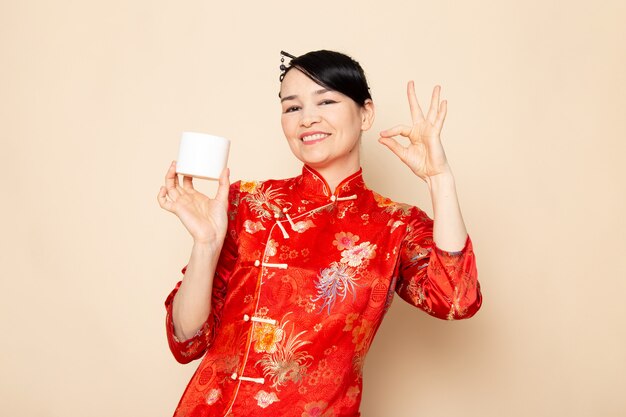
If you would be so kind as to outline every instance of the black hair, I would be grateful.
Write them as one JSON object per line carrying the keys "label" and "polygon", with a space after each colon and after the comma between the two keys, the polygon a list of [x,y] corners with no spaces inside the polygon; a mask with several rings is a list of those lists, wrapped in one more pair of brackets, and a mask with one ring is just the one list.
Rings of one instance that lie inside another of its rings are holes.
{"label": "black hair", "polygon": [[327,50],[319,50],[306,53],[291,60],[290,65],[286,69],[283,76],[293,68],[298,69],[318,84],[331,90],[339,92],[349,97],[361,107],[365,105],[366,100],[372,99],[364,71],[360,64],[355,60],[349,56],[338,52]]}

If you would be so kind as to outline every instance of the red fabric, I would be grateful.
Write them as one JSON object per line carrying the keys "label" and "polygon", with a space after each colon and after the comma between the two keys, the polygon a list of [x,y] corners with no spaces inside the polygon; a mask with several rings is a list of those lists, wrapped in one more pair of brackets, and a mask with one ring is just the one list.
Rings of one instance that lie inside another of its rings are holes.
{"label": "red fabric", "polygon": [[[302,175],[291,179],[233,183],[230,190],[229,227],[214,281],[211,313],[203,327],[190,339],[180,343],[174,335],[171,317],[172,301],[180,283],[167,298],[167,336],[171,350],[178,361],[186,363],[205,355],[180,400],[174,416],[264,416],[331,417],[358,416],[361,397],[363,361],[395,291],[405,300],[433,316],[450,320],[472,317],[480,307],[481,300],[474,255],[469,237],[463,251],[450,254],[435,247],[432,238],[432,220],[418,208],[393,202],[365,187],[360,171],[345,179],[331,196],[328,185],[319,174],[305,165]],[[252,381],[244,378],[263,378]]]}

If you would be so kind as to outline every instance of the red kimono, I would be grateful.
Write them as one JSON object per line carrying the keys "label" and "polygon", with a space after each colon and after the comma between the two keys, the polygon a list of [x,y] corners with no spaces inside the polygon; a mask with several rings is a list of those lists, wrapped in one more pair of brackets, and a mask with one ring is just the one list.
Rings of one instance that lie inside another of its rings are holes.
{"label": "red kimono", "polygon": [[395,292],[403,299],[435,317],[448,320],[470,318],[481,306],[481,296],[470,238],[461,252],[443,252],[432,241],[432,220],[419,208],[394,202],[365,187],[360,171],[343,180],[332,195],[325,179],[306,165],[301,175],[292,179],[233,183],[230,190],[228,230],[213,284],[211,313],[199,332],[189,340],[177,341],[172,324],[172,302],[180,282],[166,300],[166,323],[169,346],[176,359],[183,364],[205,356],[188,384],[174,415],[178,417],[223,416],[260,416],[337,417],[359,416],[362,385],[362,368],[367,351]]}

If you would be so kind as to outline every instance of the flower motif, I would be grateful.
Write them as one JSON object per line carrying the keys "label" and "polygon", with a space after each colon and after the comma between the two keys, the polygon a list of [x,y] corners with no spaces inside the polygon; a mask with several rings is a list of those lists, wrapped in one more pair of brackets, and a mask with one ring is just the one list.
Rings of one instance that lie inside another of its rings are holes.
{"label": "flower motif", "polygon": [[279,392],[279,387],[285,384],[289,381],[298,382],[304,377],[313,357],[300,348],[312,342],[299,339],[307,331],[305,330],[295,334],[295,324],[291,322],[291,331],[284,329],[290,321],[284,318],[291,313],[287,313],[283,318],[282,323],[276,330],[280,330],[281,334],[279,341],[272,352],[268,351],[263,356],[255,365],[261,364],[266,381],[272,381],[271,387],[276,388]]}
{"label": "flower motif", "polygon": [[256,193],[260,184],[258,181],[241,181],[240,184],[240,191],[243,192],[252,193]]}
{"label": "flower motif", "polygon": [[322,311],[326,306],[330,315],[330,310],[339,296],[343,301],[348,293],[352,293],[355,289],[357,278],[354,273],[347,265],[334,262],[329,267],[322,270],[318,276],[318,280],[316,284],[317,294],[316,298],[310,300],[314,302],[319,300],[323,301],[321,309]]}
{"label": "flower motif", "polygon": [[400,213],[401,216],[405,216],[409,215],[412,207],[410,205],[401,203],[397,203],[388,198],[384,197],[377,193],[373,192],[373,195],[378,207],[383,208],[385,212],[392,214]]}
{"label": "flower motif", "polygon": [[343,329],[343,331],[349,331],[353,329],[354,322],[359,316],[359,314],[357,313],[351,313],[347,315],[346,320],[346,324]]}
{"label": "flower motif", "polygon": [[206,398],[206,402],[208,405],[212,405],[218,401],[221,396],[221,391],[219,388],[215,388],[211,390],[210,390]]}
{"label": "flower motif", "polygon": [[299,307],[303,307],[307,305],[308,301],[308,300],[300,295],[298,295],[296,299],[296,303]]}
{"label": "flower motif", "polygon": [[253,234],[261,230],[266,230],[261,221],[254,222],[250,220],[246,220],[243,225],[246,232],[252,234]]}
{"label": "flower motif", "polygon": [[257,393],[254,397],[257,400],[257,404],[262,408],[266,408],[273,403],[279,401],[278,397],[277,396],[274,392],[269,393],[262,390],[258,392]]}
{"label": "flower motif", "polygon": [[304,410],[301,416],[304,417],[334,417],[334,413],[332,409],[328,407],[328,403],[324,401],[315,401],[317,402],[312,402],[305,405]]}
{"label": "flower motif", "polygon": [[303,233],[304,232],[310,228],[315,226],[313,222],[311,220],[307,220],[305,221],[300,221],[295,223],[293,228],[291,228],[295,231],[299,233]]}
{"label": "flower motif", "polygon": [[338,349],[336,345],[334,345],[324,350],[324,355],[328,356],[329,355]]}
{"label": "flower motif", "polygon": [[359,235],[355,235],[350,232],[342,232],[335,234],[335,240],[333,240],[333,245],[337,247],[338,250],[342,250],[352,248],[356,243],[359,239]]}
{"label": "flower motif", "polygon": [[263,352],[272,353],[277,350],[277,344],[283,339],[284,333],[283,329],[269,323],[258,323],[255,325],[254,334],[255,344],[254,348],[255,352],[259,353]]}
{"label": "flower motif", "polygon": [[357,398],[360,392],[360,391],[359,387],[355,385],[348,388],[346,395],[352,402],[356,401]]}
{"label": "flower motif", "polygon": [[390,199],[383,196],[377,193],[373,192],[373,195],[378,206],[379,207],[388,207],[394,205],[394,202]]}
{"label": "flower motif", "polygon": [[371,337],[372,333],[372,328],[371,323],[364,318],[360,326],[354,328],[352,333],[353,337],[352,341],[356,344],[355,351],[362,351],[367,345]]}
{"label": "flower motif", "polygon": [[373,245],[368,242],[363,242],[363,243],[345,250],[341,252],[342,257],[341,262],[345,264],[346,263],[352,267],[359,267],[364,259],[372,259],[375,257],[376,253],[375,254],[376,244]]}
{"label": "flower motif", "polygon": [[284,205],[283,194],[276,190],[273,190],[271,186],[266,189],[262,189],[258,186],[254,188],[255,193],[250,193],[243,197],[241,201],[247,203],[250,208],[251,212],[257,216],[257,218],[264,220],[270,220],[274,218],[275,213],[281,212],[280,207]]}
{"label": "flower motif", "polygon": [[322,328],[322,324],[320,323],[318,323],[314,325],[314,331],[319,332]]}

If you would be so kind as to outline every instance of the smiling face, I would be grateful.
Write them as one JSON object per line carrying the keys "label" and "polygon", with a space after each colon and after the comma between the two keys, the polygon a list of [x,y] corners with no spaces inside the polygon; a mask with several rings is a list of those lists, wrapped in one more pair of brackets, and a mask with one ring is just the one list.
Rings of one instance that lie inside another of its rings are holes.
{"label": "smiling face", "polygon": [[320,172],[330,182],[337,178],[340,180],[357,171],[360,167],[359,144],[362,131],[369,129],[373,121],[374,115],[373,103],[369,98],[363,106],[357,105],[352,99],[341,93],[326,89],[294,67],[285,75],[280,92],[282,111],[281,124],[286,138],[293,153],[299,160]]}

